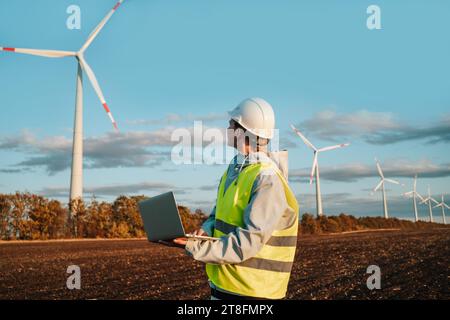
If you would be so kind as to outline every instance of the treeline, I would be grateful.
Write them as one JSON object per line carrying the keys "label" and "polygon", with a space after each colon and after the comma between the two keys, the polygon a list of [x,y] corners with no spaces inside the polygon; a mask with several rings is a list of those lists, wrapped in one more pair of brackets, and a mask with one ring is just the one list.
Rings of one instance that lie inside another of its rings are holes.
{"label": "treeline", "polygon": [[[0,194],[0,240],[38,240],[73,238],[120,238],[143,237],[145,233],[137,205],[139,201],[146,198],[143,196],[120,196],[111,203],[104,201],[100,202],[94,198],[88,203],[81,201],[75,201],[67,206],[56,200],[51,200],[44,197],[28,193],[17,193],[13,194]],[[186,232],[191,232],[200,227],[207,216],[198,209],[192,214],[187,207],[178,206]]]}
{"label": "treeline", "polygon": [[[138,202],[147,197],[141,196],[120,196],[111,203],[103,201],[99,202],[95,197],[88,203],[81,201],[74,201],[69,206],[63,205],[59,201],[28,193],[17,193],[13,194],[0,194],[0,240],[38,240],[73,238],[121,238],[144,237],[145,233],[137,205]],[[318,234],[373,229],[396,228],[409,230],[442,227],[445,225],[420,221],[415,222],[393,218],[385,219],[381,217],[363,217],[359,218],[349,215],[315,217],[306,213],[300,218],[300,234]],[[178,206],[182,221],[186,232],[191,232],[199,228],[207,217],[200,209],[192,213],[187,207]]]}
{"label": "treeline", "polygon": [[305,213],[300,220],[300,234],[319,234],[334,233],[363,230],[372,229],[395,229],[410,230],[429,229],[439,227],[447,227],[447,225],[422,221],[416,222],[394,218],[390,218],[386,219],[382,217],[363,217],[357,218],[351,215],[341,214],[338,216],[328,216],[314,217],[313,215]]}

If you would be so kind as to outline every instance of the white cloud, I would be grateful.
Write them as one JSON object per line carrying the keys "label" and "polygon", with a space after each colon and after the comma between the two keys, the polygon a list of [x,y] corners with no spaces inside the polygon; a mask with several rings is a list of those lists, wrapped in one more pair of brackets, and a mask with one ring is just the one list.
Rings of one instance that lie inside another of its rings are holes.
{"label": "white cloud", "polygon": [[[450,176],[450,163],[440,164],[435,164],[428,160],[425,160],[414,162],[403,160],[391,160],[381,164],[386,177],[412,177],[417,173],[420,177],[429,178],[440,178]],[[378,177],[378,173],[374,164],[351,163],[338,166],[328,167],[320,167],[320,179],[343,182],[353,182],[363,178]],[[311,168],[305,168],[301,169],[294,169],[289,172],[289,179],[292,181],[309,181],[309,177]]]}
{"label": "white cloud", "polygon": [[[166,161],[170,161],[171,147],[181,142],[171,140],[172,133],[177,129],[183,129],[170,126],[151,131],[110,132],[99,136],[88,137],[84,139],[84,167],[88,169],[93,168],[138,167],[151,167],[159,165]],[[64,136],[53,136],[40,138],[25,129],[19,134],[4,137],[0,137],[0,149],[24,153],[29,156],[20,162],[13,165],[13,168],[2,169],[5,174],[7,169],[11,173],[20,168],[44,167],[50,175],[64,170],[70,167],[72,148],[72,139]],[[189,134],[193,137],[193,128],[185,128]],[[211,141],[205,141],[202,136],[202,141],[206,146]],[[210,129],[203,125],[203,130]],[[193,138],[190,143],[195,143]],[[223,141],[216,141],[222,144]]]}
{"label": "white cloud", "polygon": [[366,110],[362,110],[350,113],[339,114],[332,110],[327,110],[316,113],[313,117],[298,124],[298,127],[307,134],[311,134],[324,140],[335,141],[343,139],[358,138],[368,143],[381,145],[413,140],[425,140],[432,143],[443,142],[447,143],[450,142],[450,116],[444,115],[436,122],[426,126],[414,126],[405,124],[397,120],[392,113],[372,112]]}
{"label": "white cloud", "polygon": [[[150,191],[163,192],[172,190],[176,190],[177,193],[183,193],[183,191],[170,184],[159,182],[139,182],[141,183],[119,184],[115,184],[99,186],[95,186],[85,187],[83,191],[85,195],[108,196],[131,195],[136,194],[140,194],[146,191]],[[39,191],[38,193],[44,196],[51,197],[69,197],[69,187],[48,187]]]}

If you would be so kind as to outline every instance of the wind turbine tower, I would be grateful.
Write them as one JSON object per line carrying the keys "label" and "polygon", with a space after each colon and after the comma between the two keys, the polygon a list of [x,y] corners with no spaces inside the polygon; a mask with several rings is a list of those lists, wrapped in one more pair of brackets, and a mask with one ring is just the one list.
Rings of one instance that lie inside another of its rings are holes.
{"label": "wind turbine tower", "polygon": [[422,204],[428,204],[429,210],[429,214],[430,222],[433,222],[432,203],[433,202],[439,204],[435,199],[431,197],[431,192],[430,185],[428,185],[428,196],[419,203]]}
{"label": "wind turbine tower", "polygon": [[381,178],[380,182],[376,186],[373,191],[375,192],[379,190],[381,186],[382,193],[383,207],[384,217],[387,219],[389,217],[388,212],[387,202],[385,186],[385,182],[387,182],[395,184],[399,184],[399,182],[398,181],[386,178],[385,177],[381,167],[377,159],[375,159],[378,172]]}
{"label": "wind turbine tower", "polygon": [[336,149],[349,146],[349,143],[342,144],[321,148],[317,148],[297,129],[292,125],[291,126],[292,130],[296,133],[309,148],[313,150],[313,161],[312,168],[310,176],[310,184],[312,184],[313,178],[315,176],[316,188],[316,207],[318,216],[323,216],[322,201],[320,183],[320,177],[319,170],[318,157],[319,153]]}
{"label": "wind turbine tower", "polygon": [[410,197],[413,199],[413,205],[415,217],[415,222],[419,221],[418,211],[417,206],[417,198],[419,198],[422,202],[423,198],[417,191],[417,173],[414,178],[413,189],[412,191],[407,192],[402,195]]}
{"label": "wind turbine tower", "polygon": [[70,204],[73,200],[82,199],[83,189],[83,72],[87,75],[103,107],[111,121],[115,129],[118,130],[117,124],[114,119],[93,71],[84,58],[84,53],[122,3],[125,0],[119,0],[88,37],[86,41],[78,52],[54,50],[29,49],[8,47],[0,47],[0,51],[4,51],[39,56],[50,58],[74,57],[77,61],[76,97],[75,102],[75,113],[73,137],[71,173],[70,188]]}
{"label": "wind turbine tower", "polygon": [[441,207],[442,211],[443,223],[446,224],[445,208],[450,209],[450,208],[444,201],[444,195],[442,195],[441,198],[441,202],[434,206],[433,208]]}

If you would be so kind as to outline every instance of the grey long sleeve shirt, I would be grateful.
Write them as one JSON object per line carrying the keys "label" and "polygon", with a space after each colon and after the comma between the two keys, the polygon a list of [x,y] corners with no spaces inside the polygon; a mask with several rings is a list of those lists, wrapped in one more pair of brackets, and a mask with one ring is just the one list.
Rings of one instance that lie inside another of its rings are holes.
{"label": "grey long sleeve shirt", "polygon": [[[201,241],[189,239],[186,246],[186,251],[195,259],[206,263],[219,264],[237,264],[255,256],[269,239],[275,229],[282,229],[291,225],[298,218],[297,213],[288,205],[284,190],[284,186],[278,175],[269,169],[260,173],[253,184],[249,203],[244,211],[244,227],[238,227],[227,235],[222,237],[216,241]],[[240,162],[239,157],[235,157],[227,169],[227,179],[225,183],[225,191],[234,180],[242,169],[251,162],[248,159]],[[215,216],[215,206],[209,217],[204,223],[202,227],[209,236],[213,235]],[[249,155],[251,160],[253,155],[258,157],[260,161],[272,161],[265,153],[257,152],[259,153]]]}

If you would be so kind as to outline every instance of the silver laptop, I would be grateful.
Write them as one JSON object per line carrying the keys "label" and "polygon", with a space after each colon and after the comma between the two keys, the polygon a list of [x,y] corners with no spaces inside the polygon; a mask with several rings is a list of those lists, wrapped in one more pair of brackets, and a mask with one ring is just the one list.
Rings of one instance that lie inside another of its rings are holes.
{"label": "silver laptop", "polygon": [[201,240],[218,240],[219,238],[204,236],[198,236],[185,233],[179,213],[176,201],[173,192],[169,192],[144,200],[143,200],[138,203],[139,210],[141,215],[146,233],[149,241],[155,242],[166,241],[181,237],[186,237]]}

